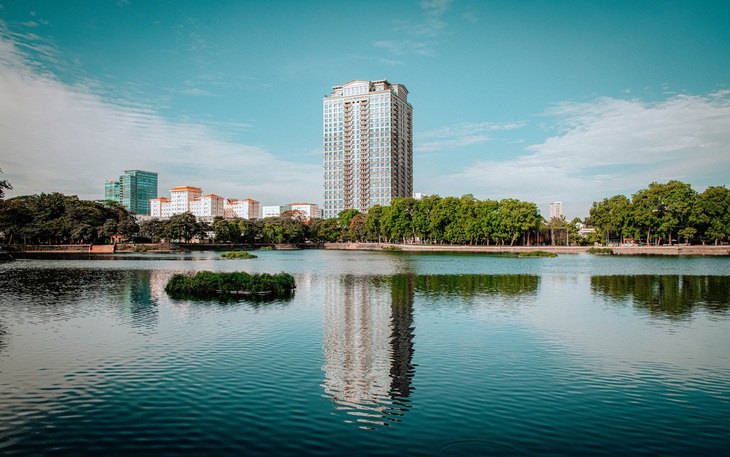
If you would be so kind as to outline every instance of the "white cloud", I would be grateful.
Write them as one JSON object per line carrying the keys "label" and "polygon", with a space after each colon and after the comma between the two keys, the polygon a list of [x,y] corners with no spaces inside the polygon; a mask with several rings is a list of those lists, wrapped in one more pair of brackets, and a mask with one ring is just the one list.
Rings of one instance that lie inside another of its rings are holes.
{"label": "white cloud", "polygon": [[418,133],[416,134],[415,145],[416,152],[425,152],[444,151],[451,150],[470,145],[488,141],[492,139],[487,133],[490,132],[512,130],[524,127],[526,122],[521,122],[501,123],[492,123],[490,122],[458,124]]}
{"label": "white cloud", "polygon": [[[122,100],[111,100],[99,95],[86,83],[66,84],[46,72],[41,73],[30,60],[29,54],[19,48],[14,39],[7,39],[7,34],[0,37],[0,135],[1,140],[0,163],[4,176],[15,187],[7,196],[57,191],[89,199],[103,198],[103,184],[106,179],[117,178],[124,169],[140,169],[160,172],[159,192],[165,196],[174,185],[192,185],[203,187],[204,191],[237,198],[250,197],[267,204],[285,203],[291,200],[319,200],[321,166],[288,162],[278,159],[263,147],[239,144],[223,140],[208,126],[196,123],[173,122],[160,115],[153,107]],[[45,44],[39,43],[40,51],[54,55]]]}
{"label": "white cloud", "polygon": [[676,179],[689,183],[698,190],[710,185],[728,185],[730,175],[730,91],[724,91],[706,96],[678,95],[658,103],[650,103],[639,100],[623,100],[604,97],[588,103],[561,103],[545,113],[554,119],[557,134],[540,143],[526,148],[528,154],[509,161],[480,161],[459,173],[444,177],[435,184],[457,196],[462,188],[482,197],[498,198],[514,197],[536,202],[545,208],[549,202],[560,200],[566,203],[566,214],[585,216],[592,202],[621,193],[629,195],[655,181],[660,182]]}

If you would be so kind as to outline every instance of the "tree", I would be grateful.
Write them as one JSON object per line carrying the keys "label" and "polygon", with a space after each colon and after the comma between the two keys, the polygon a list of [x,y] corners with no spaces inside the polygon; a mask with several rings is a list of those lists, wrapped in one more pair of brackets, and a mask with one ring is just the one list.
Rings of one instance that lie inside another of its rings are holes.
{"label": "tree", "polygon": [[510,245],[514,245],[515,242],[520,236],[538,228],[542,218],[537,207],[534,203],[524,202],[514,199],[504,199],[499,202],[500,224],[500,235],[503,240],[510,239]]}
{"label": "tree", "polygon": [[185,213],[173,215],[167,221],[163,221],[165,237],[171,240],[182,240],[187,243],[195,237],[201,237],[204,235],[206,227],[202,224],[198,222],[193,214],[189,212],[185,212]]}
{"label": "tree", "polygon": [[631,229],[631,225],[632,203],[625,195],[616,195],[598,202],[594,202],[589,212],[590,224],[600,233],[605,235],[605,242],[607,245],[610,241],[612,233],[620,237],[620,241],[623,245],[624,238]]}
{"label": "tree", "polygon": [[[12,185],[6,180],[0,180],[0,200],[2,200],[3,199],[5,194],[5,190],[9,190],[13,189]],[[2,173],[2,169],[0,169],[0,173]]]}
{"label": "tree", "polygon": [[730,190],[722,186],[710,186],[705,191],[698,195],[692,212],[690,218],[691,222],[697,227],[700,234],[704,239],[713,240],[715,244],[730,237]]}

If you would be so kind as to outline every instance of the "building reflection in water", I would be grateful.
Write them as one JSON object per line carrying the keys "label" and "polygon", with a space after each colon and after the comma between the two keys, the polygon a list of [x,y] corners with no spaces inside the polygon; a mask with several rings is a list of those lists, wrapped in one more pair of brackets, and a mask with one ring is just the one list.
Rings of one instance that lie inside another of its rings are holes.
{"label": "building reflection in water", "polygon": [[411,384],[414,373],[413,356],[413,313],[414,277],[410,275],[399,275],[394,277],[348,276],[328,279],[325,285],[324,319],[323,326],[325,364],[323,368],[325,375],[323,386],[326,398],[332,399],[336,404],[336,409],[347,414],[346,422],[356,423],[364,429],[390,425],[395,422],[409,410],[409,397],[413,389]]}
{"label": "building reflection in water", "polygon": [[157,305],[159,297],[156,296],[163,290],[166,281],[164,273],[156,270],[132,270],[125,273],[126,279],[118,284],[122,307],[120,308],[121,314],[127,317],[133,327],[140,328],[152,328],[157,325],[158,317],[158,312]]}

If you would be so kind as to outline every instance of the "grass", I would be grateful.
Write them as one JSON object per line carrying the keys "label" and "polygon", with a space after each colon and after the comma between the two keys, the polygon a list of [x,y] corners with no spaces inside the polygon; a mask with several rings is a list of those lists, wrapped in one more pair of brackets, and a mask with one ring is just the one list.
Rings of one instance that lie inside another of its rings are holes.
{"label": "grass", "polygon": [[221,254],[220,257],[226,259],[248,259],[257,258],[257,256],[253,254],[251,254],[245,251],[231,251],[233,252],[229,252]]}
{"label": "grass", "polygon": [[262,251],[272,251],[273,249],[273,247],[271,246],[264,246],[259,249]]}
{"label": "grass", "polygon": [[550,252],[537,250],[535,251],[522,252],[518,254],[518,257],[522,258],[523,257],[544,257],[553,258],[557,257],[557,254]]}
{"label": "grass", "polygon": [[296,287],[293,276],[287,273],[271,274],[264,273],[260,274],[250,274],[243,272],[222,272],[216,273],[208,271],[202,271],[193,276],[178,274],[172,276],[164,289],[172,298],[208,298],[232,295],[263,295],[284,296],[290,294]]}
{"label": "grass", "polygon": [[598,248],[594,247],[587,250],[587,253],[597,255],[614,255],[614,253],[613,249],[609,248]]}

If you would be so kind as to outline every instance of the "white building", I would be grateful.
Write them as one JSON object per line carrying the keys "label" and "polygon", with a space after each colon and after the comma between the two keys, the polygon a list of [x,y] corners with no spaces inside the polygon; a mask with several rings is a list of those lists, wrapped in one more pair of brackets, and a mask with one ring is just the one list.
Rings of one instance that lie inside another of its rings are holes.
{"label": "white building", "polygon": [[259,208],[260,204],[258,201],[248,198],[242,200],[230,199],[224,199],[224,213],[226,218],[257,219],[259,216]]}
{"label": "white building", "polygon": [[277,205],[279,206],[273,205],[275,206],[262,206],[262,218],[273,217],[279,217],[283,213],[292,209],[291,205]]}
{"label": "white building", "polygon": [[314,204],[296,202],[289,205],[292,211],[298,211],[302,215],[304,220],[309,220],[313,218],[319,218],[319,210],[318,205]]}
{"label": "white building", "polygon": [[216,217],[224,217],[224,198],[215,194],[209,194],[193,200],[190,204],[190,212],[199,220],[211,221]]}
{"label": "white building", "polygon": [[559,219],[563,217],[563,206],[562,202],[555,202],[550,204],[550,219],[557,218]]}
{"label": "white building", "polygon": [[170,212],[171,208],[170,203],[170,199],[165,197],[158,197],[150,200],[150,214],[151,218],[165,219],[171,216]]}
{"label": "white building", "polygon": [[215,217],[254,219],[258,218],[259,208],[259,202],[249,198],[241,200],[223,198],[215,194],[210,194],[203,196],[200,188],[189,186],[179,186],[170,190],[171,198],[161,197],[150,200],[151,218],[166,219],[174,215],[190,212],[199,220],[212,221]]}
{"label": "white building", "polygon": [[371,81],[363,80],[354,80],[339,86],[334,86],[331,94],[323,99],[324,218],[335,218],[341,210],[353,208],[365,213],[373,205],[388,205],[393,198],[411,196],[413,192],[413,154],[412,107],[407,100],[408,92],[404,85],[390,83],[386,80]]}
{"label": "white building", "polygon": [[202,192],[201,188],[189,186],[180,186],[173,188],[170,192],[171,196],[170,201],[170,209],[171,215],[181,214],[190,211],[190,204],[196,199],[200,199]]}

